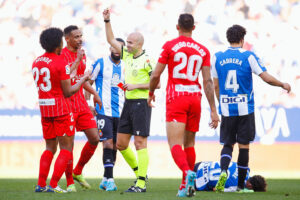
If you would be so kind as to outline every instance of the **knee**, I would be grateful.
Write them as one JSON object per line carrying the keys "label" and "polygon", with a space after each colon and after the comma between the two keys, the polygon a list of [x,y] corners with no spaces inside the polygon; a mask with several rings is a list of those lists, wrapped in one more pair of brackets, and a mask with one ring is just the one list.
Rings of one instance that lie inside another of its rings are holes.
{"label": "knee", "polygon": [[90,144],[94,145],[98,145],[98,144],[100,140],[99,135],[98,136],[97,131],[95,131],[90,134],[88,134],[88,140]]}
{"label": "knee", "polygon": [[116,146],[116,147],[119,151],[123,151],[123,150],[127,149],[128,145],[126,145],[122,143],[117,141]]}
{"label": "knee", "polygon": [[113,143],[112,139],[108,139],[108,140],[103,141],[103,148],[106,149],[104,148],[113,149],[114,146]]}
{"label": "knee", "polygon": [[134,143],[136,150],[138,150],[142,149],[147,148],[147,140],[135,140]]}

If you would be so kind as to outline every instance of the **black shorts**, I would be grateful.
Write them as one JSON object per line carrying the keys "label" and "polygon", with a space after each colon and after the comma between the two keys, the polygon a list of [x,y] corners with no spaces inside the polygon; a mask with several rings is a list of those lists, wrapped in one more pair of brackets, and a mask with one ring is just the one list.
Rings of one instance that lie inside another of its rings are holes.
{"label": "black shorts", "polygon": [[147,99],[129,99],[131,100],[126,99],[124,105],[121,115],[118,130],[119,133],[123,133],[135,135],[140,136],[148,137],[150,132],[151,111],[151,107],[149,107],[147,103]]}
{"label": "black shorts", "polygon": [[97,117],[97,124],[99,132],[100,137],[100,141],[108,140],[109,139],[113,139],[114,144],[116,141],[117,129],[119,122],[119,118],[115,117],[111,117],[103,115],[97,114],[96,119]]}
{"label": "black shorts", "polygon": [[250,113],[252,114],[241,116],[234,116],[226,117],[222,116],[220,132],[220,143],[224,144],[225,145],[232,145],[236,143],[236,142],[240,144],[248,144],[254,140],[255,136],[255,120],[254,113]]}

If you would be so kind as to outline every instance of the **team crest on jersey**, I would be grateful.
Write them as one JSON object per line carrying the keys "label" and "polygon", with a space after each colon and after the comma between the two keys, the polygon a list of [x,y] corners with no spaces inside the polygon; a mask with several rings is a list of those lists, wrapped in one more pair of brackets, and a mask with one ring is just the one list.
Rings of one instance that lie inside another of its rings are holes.
{"label": "team crest on jersey", "polygon": [[70,130],[72,131],[73,130],[73,126],[70,126]]}
{"label": "team crest on jersey", "polygon": [[137,70],[133,70],[132,72],[132,76],[136,77],[138,73]]}
{"label": "team crest on jersey", "polygon": [[120,77],[118,73],[114,73],[112,76],[111,85],[113,87],[117,87],[117,85],[118,85],[120,81]]}
{"label": "team crest on jersey", "polygon": [[69,65],[67,65],[65,66],[66,74],[70,75],[68,74],[70,74],[70,69]]}
{"label": "team crest on jersey", "polygon": [[86,65],[86,59],[82,59],[83,64]]}

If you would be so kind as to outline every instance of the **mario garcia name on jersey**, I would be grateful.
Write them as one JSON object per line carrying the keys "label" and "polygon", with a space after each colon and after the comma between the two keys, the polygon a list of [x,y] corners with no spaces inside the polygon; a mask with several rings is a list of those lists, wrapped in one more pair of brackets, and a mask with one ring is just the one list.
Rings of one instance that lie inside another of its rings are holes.
{"label": "mario garcia name on jersey", "polygon": [[219,79],[219,89],[220,93],[219,100],[219,112],[224,116],[241,116],[250,114],[254,112],[254,99],[253,86],[252,73],[258,75],[266,70],[262,63],[259,59],[253,52],[245,50],[241,48],[235,47],[229,47],[227,50],[218,52],[213,56],[212,61],[212,76]]}
{"label": "mario garcia name on jersey", "polygon": [[[196,174],[196,178],[195,185],[197,190],[200,191],[211,191],[216,185],[218,181],[221,171],[220,163],[219,162],[215,162],[209,161],[211,162],[201,162],[197,169]],[[235,191],[237,187],[238,181],[238,167],[236,162],[231,162],[229,166],[227,171],[228,177],[225,186],[225,192]],[[248,180],[249,176],[249,172],[250,170],[248,168],[247,175],[245,181],[245,182]]]}
{"label": "mario garcia name on jersey", "polygon": [[124,91],[117,86],[120,82],[124,83],[124,72],[122,60],[118,65],[113,62],[109,56],[100,58],[92,65],[93,69],[92,74],[92,80],[95,80],[96,89],[102,101],[102,107],[100,110],[97,103],[96,108],[97,113],[103,115],[113,117],[120,117],[124,102],[125,98],[124,95]]}

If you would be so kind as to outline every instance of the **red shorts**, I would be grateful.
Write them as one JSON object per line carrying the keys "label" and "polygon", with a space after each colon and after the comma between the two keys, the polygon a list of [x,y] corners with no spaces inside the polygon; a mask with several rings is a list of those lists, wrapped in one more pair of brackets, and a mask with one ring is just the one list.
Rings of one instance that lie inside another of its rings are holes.
{"label": "red shorts", "polygon": [[177,122],[181,122],[186,124],[186,128],[185,128],[187,131],[196,132],[199,130],[199,126],[201,113],[201,96],[179,96],[181,97],[177,97],[166,104],[166,121],[169,122],[175,121]]}
{"label": "red shorts", "polygon": [[75,133],[75,125],[73,115],[72,113],[66,115],[55,117],[42,117],[41,120],[43,132],[43,138],[46,139],[52,139],[57,137],[58,136],[64,136],[65,134],[68,136],[73,136]]}
{"label": "red shorts", "polygon": [[90,110],[91,109],[87,109],[87,110],[80,112],[74,113],[74,118],[76,127],[76,131],[82,131],[87,129],[96,128],[97,128],[97,126],[95,118]]}

